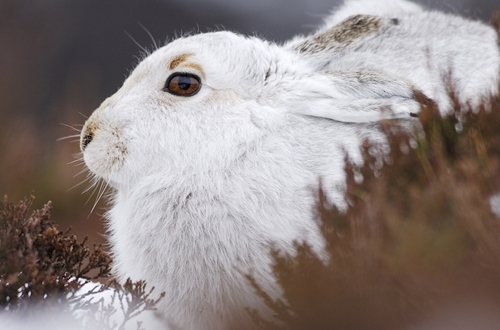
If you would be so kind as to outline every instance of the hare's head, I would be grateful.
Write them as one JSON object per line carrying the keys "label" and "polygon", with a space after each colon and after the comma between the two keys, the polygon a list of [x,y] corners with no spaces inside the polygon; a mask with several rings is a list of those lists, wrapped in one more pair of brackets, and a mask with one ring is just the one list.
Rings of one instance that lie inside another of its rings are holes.
{"label": "hare's head", "polygon": [[117,92],[102,103],[87,121],[82,132],[81,146],[87,166],[96,174],[116,184],[131,180],[138,175],[165,169],[181,169],[213,162],[215,154],[220,162],[211,166],[222,166],[245,150],[245,146],[263,134],[263,126],[272,125],[272,120],[269,115],[272,109],[256,111],[257,100],[266,78],[266,73],[272,60],[268,44],[256,39],[246,39],[232,33],[218,32],[179,39],[154,52],[140,63]]}
{"label": "hare's head", "polygon": [[285,116],[304,115],[324,117],[343,122],[361,122],[374,121],[386,117],[407,117],[418,109],[412,86],[404,81],[370,72],[312,72],[300,54],[256,38],[248,38],[228,32],[216,32],[181,38],[154,52],[140,63],[117,92],[103,103],[86,122],[81,135],[81,146],[86,164],[92,172],[117,186],[130,183],[145,175],[168,171],[181,175],[186,172],[204,174],[225,169],[258,145],[258,141],[271,136],[286,124]]}

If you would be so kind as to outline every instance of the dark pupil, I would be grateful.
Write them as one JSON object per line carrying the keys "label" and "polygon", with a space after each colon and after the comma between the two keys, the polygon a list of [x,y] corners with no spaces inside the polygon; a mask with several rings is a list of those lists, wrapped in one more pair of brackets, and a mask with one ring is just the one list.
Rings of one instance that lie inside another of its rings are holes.
{"label": "dark pupil", "polygon": [[186,76],[180,76],[178,81],[178,85],[181,90],[185,90],[184,91],[189,89],[191,85],[191,78]]}

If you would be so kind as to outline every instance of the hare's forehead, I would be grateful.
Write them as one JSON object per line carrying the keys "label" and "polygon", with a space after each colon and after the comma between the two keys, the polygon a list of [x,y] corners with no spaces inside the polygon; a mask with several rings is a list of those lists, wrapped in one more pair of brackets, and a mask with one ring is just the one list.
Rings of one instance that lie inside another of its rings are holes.
{"label": "hare's forehead", "polygon": [[217,32],[197,35],[185,38],[178,39],[159,49],[145,59],[144,67],[158,66],[167,70],[189,67],[196,70],[234,70],[242,66],[243,62],[253,62],[252,58],[256,56],[261,57],[256,50],[258,41],[245,38],[230,32]]}

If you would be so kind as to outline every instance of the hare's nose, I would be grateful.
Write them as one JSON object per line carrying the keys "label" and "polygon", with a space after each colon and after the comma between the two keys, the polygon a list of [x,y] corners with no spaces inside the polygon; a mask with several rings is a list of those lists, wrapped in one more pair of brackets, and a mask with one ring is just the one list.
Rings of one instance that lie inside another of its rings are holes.
{"label": "hare's nose", "polygon": [[87,131],[82,135],[81,142],[81,150],[84,151],[85,149],[91,141],[92,141],[94,136],[92,131],[91,133],[90,129],[89,131]]}

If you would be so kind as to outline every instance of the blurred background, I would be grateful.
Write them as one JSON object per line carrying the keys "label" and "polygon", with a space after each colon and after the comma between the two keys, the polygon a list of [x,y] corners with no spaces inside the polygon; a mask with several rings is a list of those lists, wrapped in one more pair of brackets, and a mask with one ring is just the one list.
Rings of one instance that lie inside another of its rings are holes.
{"label": "blurred background", "polygon": [[[143,47],[151,49],[154,42],[162,44],[185,32],[225,29],[281,42],[297,34],[307,34],[320,24],[322,17],[342,2],[334,0],[189,0],[180,1],[162,0],[120,0],[0,0],[0,195],[8,194],[10,201],[17,201],[34,191],[36,196],[35,207],[39,207],[49,200],[54,202],[53,218],[63,231],[71,225],[77,237],[89,236],[92,243],[105,242],[102,215],[106,206],[102,201],[92,210],[96,197],[85,191],[89,183],[79,184],[87,177],[82,164],[71,164],[79,150],[77,138],[58,139],[79,133],[67,125],[78,129],[97,106],[108,96],[116,91],[137,62]],[[421,0],[424,5],[488,22],[495,7],[500,7],[498,0]]]}

